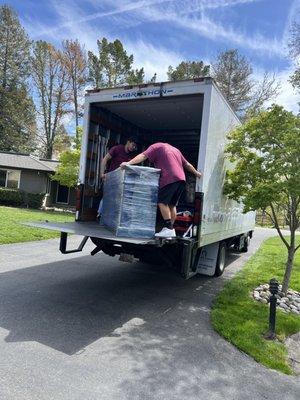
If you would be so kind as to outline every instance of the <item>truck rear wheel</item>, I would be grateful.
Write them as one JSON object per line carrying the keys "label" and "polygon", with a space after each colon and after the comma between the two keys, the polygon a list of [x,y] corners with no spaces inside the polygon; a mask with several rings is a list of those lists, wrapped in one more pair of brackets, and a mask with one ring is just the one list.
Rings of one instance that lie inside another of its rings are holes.
{"label": "truck rear wheel", "polygon": [[240,251],[243,252],[248,252],[248,248],[250,243],[250,238],[248,234],[244,239],[244,242],[242,247]]}
{"label": "truck rear wheel", "polygon": [[226,243],[224,242],[220,242],[219,248],[216,265],[215,276],[221,276],[223,273],[225,269],[226,261],[226,248],[227,250]]}

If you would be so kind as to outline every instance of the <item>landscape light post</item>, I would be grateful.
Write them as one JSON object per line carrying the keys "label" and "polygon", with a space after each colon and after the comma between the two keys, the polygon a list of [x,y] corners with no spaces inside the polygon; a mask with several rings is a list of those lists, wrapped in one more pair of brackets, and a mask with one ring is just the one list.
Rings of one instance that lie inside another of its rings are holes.
{"label": "landscape light post", "polygon": [[276,335],[275,335],[276,315],[277,296],[279,289],[279,285],[278,281],[274,278],[272,278],[269,283],[270,298],[269,299],[270,306],[269,323],[269,332],[267,336],[270,339],[275,339]]}

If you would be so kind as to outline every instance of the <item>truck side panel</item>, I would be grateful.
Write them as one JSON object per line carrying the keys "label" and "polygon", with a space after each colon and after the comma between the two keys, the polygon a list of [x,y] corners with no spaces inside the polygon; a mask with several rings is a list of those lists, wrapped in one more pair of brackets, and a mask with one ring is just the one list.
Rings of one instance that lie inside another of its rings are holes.
{"label": "truck side panel", "polygon": [[[239,120],[216,87],[212,85],[209,114],[208,117],[208,130],[202,132],[201,144],[204,148],[200,149],[200,156],[204,157],[202,188],[204,195],[200,239],[200,245],[202,246],[244,233],[254,229],[255,219],[255,213],[251,212],[242,214],[243,206],[232,200],[229,200],[223,193],[223,189],[225,177],[226,169],[230,168],[229,162],[225,158],[224,150],[228,141],[226,137],[229,131],[239,124]],[[204,114],[209,110],[204,110]],[[201,165],[201,159],[198,164]]]}

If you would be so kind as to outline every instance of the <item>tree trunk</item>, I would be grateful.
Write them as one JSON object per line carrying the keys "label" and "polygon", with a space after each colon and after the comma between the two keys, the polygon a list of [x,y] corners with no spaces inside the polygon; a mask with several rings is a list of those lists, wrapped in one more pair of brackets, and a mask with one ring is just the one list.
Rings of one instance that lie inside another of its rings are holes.
{"label": "tree trunk", "polygon": [[75,110],[75,126],[76,124],[75,131],[76,131],[79,125],[78,111],[78,107],[77,100],[76,98],[74,106]]}
{"label": "tree trunk", "polygon": [[291,245],[288,250],[288,257],[287,259],[285,272],[282,287],[282,291],[285,295],[286,294],[289,286],[289,283],[293,266],[294,257],[295,253],[295,245],[294,238],[291,238]]}
{"label": "tree trunk", "polygon": [[78,105],[77,86],[77,80],[78,82],[77,73],[77,69],[76,56],[74,62],[75,63],[73,75],[72,80],[73,78],[73,91],[74,103],[75,119],[75,123],[76,127],[75,128],[75,132],[76,132],[79,125],[78,109]]}
{"label": "tree trunk", "polygon": [[46,153],[45,155],[47,159],[52,159],[53,147],[53,145],[49,143],[47,145]]}

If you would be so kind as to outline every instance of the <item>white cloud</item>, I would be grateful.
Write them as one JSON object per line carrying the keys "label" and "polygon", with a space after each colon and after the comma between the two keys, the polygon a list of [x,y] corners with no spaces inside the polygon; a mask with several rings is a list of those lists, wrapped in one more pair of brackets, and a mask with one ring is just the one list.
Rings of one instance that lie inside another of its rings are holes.
{"label": "white cloud", "polygon": [[[74,25],[83,24],[83,23],[90,22],[97,19],[105,18],[132,12],[146,7],[150,7],[154,5],[158,5],[170,1],[175,1],[173,0],[145,0],[130,2],[118,8],[114,8],[113,10],[109,11],[103,11],[94,13],[87,15],[83,15],[80,17],[72,12],[71,11],[71,15],[74,15],[74,19],[70,18],[70,10],[76,8],[82,10],[76,3],[72,2],[72,5],[70,5],[66,2],[64,3],[58,2],[54,0],[53,3],[54,7],[64,16],[64,21],[52,28],[47,28],[43,30],[38,32],[38,36],[43,35],[47,35],[58,31],[64,28],[72,27],[70,26]],[[63,10],[67,10],[67,12],[62,13]]]}
{"label": "white cloud", "polygon": [[[229,25],[224,26],[214,21],[206,15],[205,11],[209,9],[216,9],[228,7],[233,7],[237,5],[262,1],[263,0],[145,0],[133,1],[103,0],[101,3],[102,10],[86,15],[81,3],[74,1],[70,2],[67,0],[63,3],[57,0],[52,0],[52,5],[59,18],[58,22],[55,27],[43,27],[40,25],[33,30],[31,22],[27,27],[33,38],[44,36],[54,39],[61,35],[61,32],[73,32],[79,30],[82,36],[86,37],[82,28],[93,26],[93,21],[97,20],[99,23],[94,29],[104,28],[100,20],[110,18],[112,25],[118,26],[138,25],[144,22],[163,21],[170,22],[187,31],[192,30],[201,36],[216,41],[221,41],[242,47],[266,53],[270,55],[284,56],[286,51],[286,47],[282,40],[274,38],[269,39],[258,33],[252,36],[236,30]],[[95,0],[89,0],[89,2],[99,9],[99,2]],[[103,32],[108,36],[108,31]],[[300,0],[295,1],[297,4]],[[82,41],[82,37],[78,38]],[[100,36],[99,31],[97,36]]]}
{"label": "white cloud", "polygon": [[[222,41],[231,45],[237,45],[244,48],[254,50],[273,55],[284,57],[286,53],[285,45],[282,39],[271,38],[271,39],[265,37],[260,33],[250,36],[242,31],[238,31],[228,24],[226,27],[219,23],[215,22],[205,14],[205,10],[211,8],[218,8],[222,6],[233,6],[243,1],[225,1],[217,0],[209,2],[204,5],[202,1],[197,1],[191,2],[182,0],[180,10],[177,3],[170,3],[165,7],[160,9],[152,7],[141,11],[141,14],[150,21],[169,21],[178,26],[187,30],[192,30],[201,36],[216,41]],[[242,3],[249,3],[249,0]],[[200,18],[196,15],[200,13]]]}
{"label": "white cloud", "polygon": [[[59,42],[66,38],[77,38],[85,45],[87,50],[97,51],[96,40],[104,36],[111,40],[115,39],[110,33],[108,28],[103,24],[92,22],[105,17],[109,12],[110,20],[117,24],[120,20],[132,23],[138,23],[163,20],[170,21],[183,28],[197,32],[201,35],[217,41],[221,40],[243,47],[266,52],[283,56],[284,52],[283,40],[273,39],[267,39],[257,34],[250,37],[227,26],[226,28],[208,18],[204,11],[208,9],[216,9],[220,7],[230,7],[238,4],[249,3],[260,0],[172,0],[134,1],[103,0],[100,4],[112,7],[110,11],[85,15],[81,3],[72,2],[72,6],[67,0],[63,3],[56,0],[52,0],[53,9],[57,13],[58,21],[57,25],[54,29],[44,26],[37,21],[28,21],[26,26],[31,36],[41,38],[45,33],[46,39]],[[168,65],[176,65],[185,57],[180,53],[156,44],[155,46],[139,37],[135,40],[131,40],[123,34],[122,41],[128,52],[134,54],[135,59],[134,64],[136,68],[144,67],[147,80],[156,72],[158,81],[165,81]],[[292,66],[276,74],[281,83],[282,91],[275,101],[293,112],[298,112],[299,95],[294,90],[288,79],[292,72]],[[255,70],[256,78],[262,77],[263,71]],[[296,0],[293,4],[292,10],[296,10],[300,0]],[[98,0],[89,0],[95,7],[99,4]],[[200,13],[201,17],[195,18]],[[289,21],[292,17],[291,11]]]}
{"label": "white cloud", "polygon": [[[109,11],[94,12],[88,15],[84,15],[82,5],[72,1],[72,5],[66,1],[63,3],[56,0],[52,0],[52,4],[61,16],[61,22],[54,27],[42,29],[39,29],[36,33],[32,33],[32,37],[44,35],[53,36],[65,28],[69,28],[105,18],[124,18],[124,14],[128,16],[129,22],[135,15],[135,24],[138,25],[145,19],[150,22],[163,20],[175,23],[179,26],[189,30],[191,29],[203,36],[213,40],[223,40],[252,49],[267,51],[271,53],[282,55],[283,53],[281,44],[276,40],[267,40],[259,34],[252,38],[248,36],[236,31],[231,27],[224,27],[220,24],[216,24],[204,14],[205,10],[229,7],[233,7],[237,5],[262,1],[263,0],[153,0],[126,1],[110,0],[102,1],[102,5],[108,6]],[[192,13],[201,12],[201,18],[196,19]],[[89,1],[94,5],[99,7],[99,3],[94,0]],[[185,14],[192,14],[188,16]]]}
{"label": "white cloud", "polygon": [[177,65],[181,61],[183,57],[179,53],[173,52],[167,49],[162,47],[154,46],[141,40],[137,42],[132,42],[128,41],[126,44],[126,48],[129,52],[134,54],[134,63],[137,68],[144,67],[146,74],[146,78],[149,79],[157,72],[157,81],[163,81],[167,80],[167,75],[166,73],[169,65]]}
{"label": "white cloud", "polygon": [[[86,49],[97,53],[97,39],[104,36],[111,40],[115,39],[106,29],[99,24],[95,27],[89,20],[78,24],[67,22],[76,20],[83,21],[82,10],[80,7],[69,7],[68,3],[61,4],[55,1],[53,5],[59,20],[66,20],[65,25],[59,29],[54,30],[48,29],[44,26],[38,24],[37,29],[29,27],[29,31],[30,35],[40,38],[42,34],[47,36],[47,40],[57,41],[58,43],[67,38],[77,38],[84,44]],[[153,45],[141,39],[133,41],[125,37],[121,40],[129,54],[134,54],[134,67],[139,68],[144,67],[146,75],[146,79],[150,79],[157,72],[157,80],[163,81],[167,79],[166,73],[169,65],[176,65],[182,60],[183,56],[176,52],[159,45]],[[138,3],[142,3],[140,0]]]}

